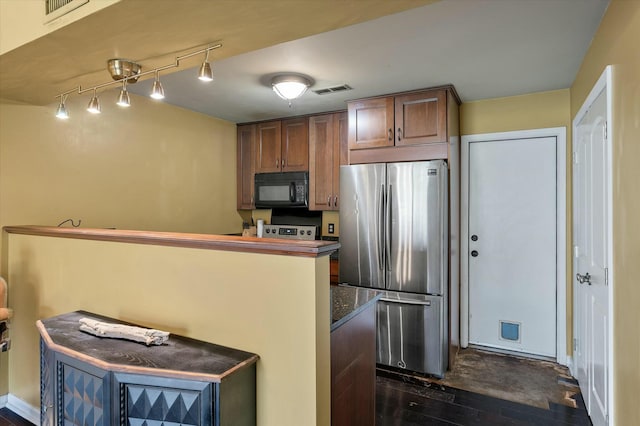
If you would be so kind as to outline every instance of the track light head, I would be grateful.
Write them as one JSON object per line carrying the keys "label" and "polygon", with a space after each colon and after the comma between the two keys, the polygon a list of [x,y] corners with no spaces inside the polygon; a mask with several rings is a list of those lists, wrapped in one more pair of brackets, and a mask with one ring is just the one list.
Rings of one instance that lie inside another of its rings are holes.
{"label": "track light head", "polygon": [[101,113],[101,109],[99,101],[96,95],[96,91],[94,89],[94,93],[93,96],[90,101],[87,108],[87,111],[93,114],[97,114]]}
{"label": "track light head", "polygon": [[119,106],[123,107],[127,107],[131,106],[130,97],[126,88],[123,88],[120,93],[118,99],[116,103]]}
{"label": "track light head", "polygon": [[165,95],[164,94],[164,90],[159,80],[158,72],[156,70],[156,78],[153,84],[152,89],[150,96],[152,98],[158,100],[164,99]]}
{"label": "track light head", "polygon": [[57,108],[56,112],[56,116],[57,118],[65,120],[69,118],[69,115],[64,102],[65,98],[64,96],[61,96],[61,100],[59,105]]}
{"label": "track light head", "polygon": [[213,73],[209,62],[204,61],[206,62],[203,62],[200,68],[198,75],[198,79],[202,81],[207,82],[213,81]]}

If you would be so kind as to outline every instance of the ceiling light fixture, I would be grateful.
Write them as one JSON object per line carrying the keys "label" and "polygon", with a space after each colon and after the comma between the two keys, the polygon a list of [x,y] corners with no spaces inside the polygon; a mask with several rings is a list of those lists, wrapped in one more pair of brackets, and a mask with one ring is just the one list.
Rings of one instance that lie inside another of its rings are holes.
{"label": "ceiling light fixture", "polygon": [[127,79],[123,79],[123,87],[118,97],[117,104],[118,105],[122,107],[130,107],[131,103],[129,94],[126,88]]}
{"label": "ceiling light fixture", "polygon": [[87,111],[93,114],[97,114],[101,113],[101,109],[99,101],[96,95],[96,88],[94,88],[93,91],[93,96],[90,101],[87,108]]}
{"label": "ceiling light fixture", "polygon": [[205,58],[199,70],[198,77],[198,79],[205,82],[209,82],[213,80],[213,73],[211,67],[211,66],[208,61],[209,50],[205,54]]}
{"label": "ceiling light fixture", "polygon": [[150,96],[152,98],[158,100],[164,99],[165,95],[164,94],[164,90],[160,81],[159,80],[159,74],[158,70],[156,70],[155,77],[155,79],[153,83],[152,90]]}
{"label": "ceiling light fixture", "polygon": [[276,76],[272,80],[272,88],[277,95],[283,99],[289,101],[289,105],[291,106],[291,100],[295,99],[303,95],[307,89],[312,84],[311,80],[303,76],[294,74],[285,74]]}
{"label": "ceiling light fixture", "polygon": [[130,106],[130,98],[126,86],[127,83],[131,84],[136,82],[142,77],[155,73],[155,80],[153,84],[151,96],[156,99],[160,99],[164,98],[164,91],[159,80],[159,71],[180,67],[180,61],[198,55],[205,53],[205,60],[200,68],[198,76],[201,80],[208,81],[213,81],[213,76],[210,65],[208,62],[208,55],[210,51],[222,47],[222,43],[214,43],[205,48],[180,56],[176,56],[174,63],[159,67],[148,71],[142,72],[142,68],[138,63],[123,59],[110,59],[108,62],[108,69],[114,81],[105,82],[92,87],[84,88],[80,85],[71,90],[58,94],[55,98],[60,98],[60,102],[56,110],[56,117],[65,119],[69,117],[65,104],[67,96],[73,93],[82,94],[93,90],[93,96],[87,109],[90,113],[100,113],[100,104],[96,94],[97,89],[122,82],[123,87],[118,98],[117,104],[121,106]]}
{"label": "ceiling light fixture", "polygon": [[69,118],[69,115],[65,105],[65,101],[67,96],[66,95],[64,96],[60,96],[60,103],[56,111],[56,116],[57,118],[65,120]]}

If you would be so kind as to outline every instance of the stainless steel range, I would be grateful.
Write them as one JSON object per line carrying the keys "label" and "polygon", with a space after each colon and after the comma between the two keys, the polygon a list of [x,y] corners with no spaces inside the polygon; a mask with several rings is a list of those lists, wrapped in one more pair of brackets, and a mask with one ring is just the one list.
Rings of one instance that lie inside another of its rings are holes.
{"label": "stainless steel range", "polygon": [[316,240],[317,226],[302,225],[264,225],[264,238],[277,238],[301,240]]}
{"label": "stainless steel range", "polygon": [[305,209],[272,209],[271,224],[264,224],[264,230],[263,237],[268,238],[278,238],[298,240],[314,240],[320,238],[320,231],[322,223],[322,213]]}

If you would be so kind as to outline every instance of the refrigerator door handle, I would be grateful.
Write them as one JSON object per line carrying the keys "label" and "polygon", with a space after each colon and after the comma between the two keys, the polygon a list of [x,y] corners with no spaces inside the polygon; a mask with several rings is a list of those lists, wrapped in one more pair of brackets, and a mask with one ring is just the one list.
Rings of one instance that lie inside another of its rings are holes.
{"label": "refrigerator door handle", "polygon": [[403,299],[394,299],[382,297],[382,298],[378,299],[383,302],[402,304],[416,305],[427,306],[431,306],[431,301],[427,300],[428,301],[422,301]]}
{"label": "refrigerator door handle", "polygon": [[387,222],[385,228],[386,237],[385,240],[385,251],[387,271],[390,272],[392,271],[391,255],[392,231],[392,191],[393,185],[389,184],[386,207],[386,220]]}
{"label": "refrigerator door handle", "polygon": [[379,225],[377,238],[378,266],[380,270],[384,270],[384,260],[383,249],[385,233],[384,226],[384,208],[385,204],[384,202],[385,196],[384,185],[381,185],[380,190],[380,197],[378,209],[378,225]]}

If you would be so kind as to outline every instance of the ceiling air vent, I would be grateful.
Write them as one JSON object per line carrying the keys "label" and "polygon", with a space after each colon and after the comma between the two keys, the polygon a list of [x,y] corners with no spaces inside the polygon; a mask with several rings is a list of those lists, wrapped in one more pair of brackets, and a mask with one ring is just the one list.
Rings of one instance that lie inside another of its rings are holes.
{"label": "ceiling air vent", "polygon": [[337,86],[336,86],[328,88],[313,90],[313,92],[319,95],[323,95],[332,93],[345,91],[350,90],[353,88],[346,84],[343,85]]}
{"label": "ceiling air vent", "polygon": [[85,4],[89,2],[89,0],[45,0],[45,23],[53,20],[68,13]]}

